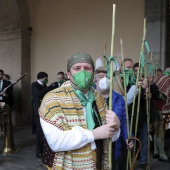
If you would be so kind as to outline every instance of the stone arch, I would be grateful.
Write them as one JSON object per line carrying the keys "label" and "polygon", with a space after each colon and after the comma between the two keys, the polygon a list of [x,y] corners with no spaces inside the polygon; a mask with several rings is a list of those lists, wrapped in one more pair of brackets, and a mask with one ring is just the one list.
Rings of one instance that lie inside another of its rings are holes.
{"label": "stone arch", "polygon": [[22,126],[30,123],[30,85],[31,77],[30,79],[31,65],[30,41],[31,39],[30,22],[29,11],[28,7],[27,0],[0,0],[0,21],[1,19],[0,26],[0,55],[1,57],[0,68],[4,70],[4,72],[10,75],[12,81],[17,79],[26,72],[27,76],[13,87],[14,95],[13,119],[14,126]]}

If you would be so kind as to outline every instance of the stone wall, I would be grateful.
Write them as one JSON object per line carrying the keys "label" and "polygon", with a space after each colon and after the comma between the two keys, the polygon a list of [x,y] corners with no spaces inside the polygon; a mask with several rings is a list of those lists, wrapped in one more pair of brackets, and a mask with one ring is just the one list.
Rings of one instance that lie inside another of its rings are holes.
{"label": "stone wall", "polygon": [[0,54],[1,60],[0,65],[0,69],[3,69],[5,73],[10,75],[12,81],[16,80],[20,77],[26,72],[27,74],[22,81],[18,82],[13,88],[14,98],[14,105],[12,114],[14,126],[21,126],[26,125],[30,123],[31,110],[30,89],[30,77],[31,69],[30,60],[31,62],[30,55],[30,40],[31,34],[28,28],[30,27],[29,15],[26,0],[1,0],[0,3]]}

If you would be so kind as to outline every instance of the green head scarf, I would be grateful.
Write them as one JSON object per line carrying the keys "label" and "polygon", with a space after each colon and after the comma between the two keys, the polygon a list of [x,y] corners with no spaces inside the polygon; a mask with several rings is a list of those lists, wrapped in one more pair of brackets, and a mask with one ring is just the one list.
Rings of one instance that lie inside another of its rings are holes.
{"label": "green head scarf", "polygon": [[69,72],[72,66],[78,63],[86,63],[90,64],[93,68],[94,71],[94,63],[90,55],[85,53],[74,53],[76,54],[71,54],[73,55],[69,56],[67,64],[67,71]]}

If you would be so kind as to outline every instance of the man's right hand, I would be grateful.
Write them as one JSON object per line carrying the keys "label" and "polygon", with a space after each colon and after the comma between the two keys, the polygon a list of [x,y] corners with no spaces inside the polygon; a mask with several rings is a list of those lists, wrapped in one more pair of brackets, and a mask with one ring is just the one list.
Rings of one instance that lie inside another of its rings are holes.
{"label": "man's right hand", "polygon": [[112,138],[113,134],[114,136],[115,128],[110,124],[106,124],[104,125],[103,125],[97,128],[92,130],[93,135],[95,140],[102,139],[107,139]]}

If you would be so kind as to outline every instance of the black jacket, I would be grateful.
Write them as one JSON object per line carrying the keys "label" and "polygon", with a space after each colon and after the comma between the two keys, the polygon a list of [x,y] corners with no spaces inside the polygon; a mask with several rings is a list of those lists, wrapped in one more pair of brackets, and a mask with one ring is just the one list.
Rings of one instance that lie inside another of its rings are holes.
{"label": "black jacket", "polygon": [[53,83],[49,86],[47,87],[46,85],[42,85],[40,84],[36,81],[37,82],[33,82],[31,86],[32,101],[33,111],[33,116],[39,116],[38,114],[38,110],[41,104],[41,102],[46,93],[56,88],[58,88],[58,84],[57,83]]}
{"label": "black jacket", "polygon": [[[11,87],[7,89],[9,90],[6,91],[7,96],[2,96],[4,95],[0,96],[3,98],[0,100],[0,102],[5,102],[8,106],[9,104],[10,108],[12,107],[13,103],[13,88]],[[10,81],[2,80],[3,81],[2,90],[0,91],[2,91],[10,85],[12,83]]]}
{"label": "black jacket", "polygon": [[41,102],[41,101],[46,93],[46,86],[44,85],[39,84],[37,81],[35,82],[33,82],[31,86],[32,101],[33,111],[33,116],[39,116],[38,114],[38,110],[40,106]]}
{"label": "black jacket", "polygon": [[[146,110],[147,106],[146,105],[145,93],[145,89],[141,88],[141,94],[140,103],[139,118],[138,123],[138,127],[144,123],[147,123],[147,114]],[[159,91],[157,86],[155,85],[157,84],[153,84],[151,85],[150,86],[150,91],[152,95],[152,98],[150,100],[150,123],[152,123],[156,121],[156,115],[153,103],[153,99],[156,98],[158,98],[159,94]],[[136,120],[138,100],[138,96],[136,96],[136,98],[134,110],[133,127],[133,133],[134,131]],[[131,119],[132,109],[133,103],[131,105],[130,104],[128,108],[129,116],[130,121]]]}

